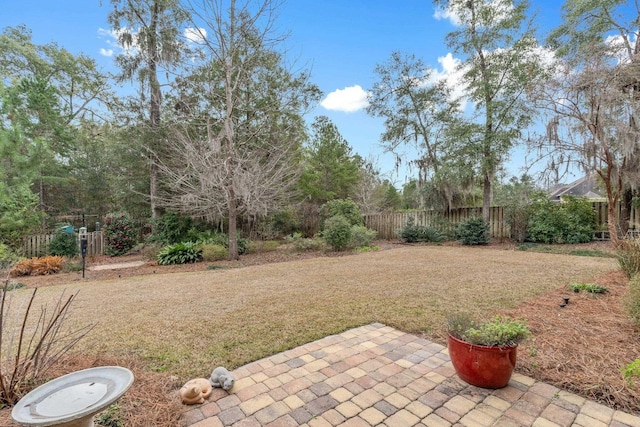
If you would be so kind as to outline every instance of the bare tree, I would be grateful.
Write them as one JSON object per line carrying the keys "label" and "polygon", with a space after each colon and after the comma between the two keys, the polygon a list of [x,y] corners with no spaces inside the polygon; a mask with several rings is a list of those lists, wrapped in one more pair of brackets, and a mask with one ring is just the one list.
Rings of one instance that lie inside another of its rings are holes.
{"label": "bare tree", "polygon": [[283,38],[272,36],[277,2],[272,0],[238,2],[231,0],[227,9],[222,5],[228,2],[218,0],[204,0],[196,6],[193,2],[185,1],[199,35],[204,61],[193,73],[188,91],[192,116],[197,118],[192,128],[179,130],[175,136],[176,144],[171,162],[160,163],[164,184],[168,190],[162,201],[164,205],[188,214],[223,215],[228,221],[229,259],[238,259],[236,223],[240,215],[264,215],[277,208],[290,190],[297,175],[297,153],[306,134],[302,114],[319,96],[319,90],[308,83],[308,73],[293,74],[283,65],[284,61],[275,48]]}

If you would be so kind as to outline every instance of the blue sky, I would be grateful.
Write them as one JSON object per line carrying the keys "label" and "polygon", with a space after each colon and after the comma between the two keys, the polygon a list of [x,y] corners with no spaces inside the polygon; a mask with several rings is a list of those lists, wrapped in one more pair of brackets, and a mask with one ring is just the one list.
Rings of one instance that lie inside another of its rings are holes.
{"label": "blue sky", "polygon": [[[382,120],[369,117],[363,109],[362,94],[375,83],[375,65],[385,62],[394,50],[416,55],[428,65],[443,73],[449,71],[442,67],[449,52],[444,42],[445,35],[454,28],[449,20],[434,18],[435,10],[430,0],[287,0],[280,9],[277,23],[280,31],[290,33],[285,43],[290,59],[296,59],[297,64],[311,69],[312,79],[328,97],[312,111],[309,120],[318,115],[326,115],[337,125],[341,133],[357,153],[366,158],[377,159],[377,165],[400,188],[411,173],[403,168],[397,173],[393,172],[393,156],[385,154],[378,138],[383,130]],[[32,30],[34,42],[40,44],[55,42],[75,54],[83,53],[94,58],[104,70],[113,70],[113,57],[105,55],[115,48],[108,34],[107,16],[111,9],[110,0],[20,0],[0,0],[0,28],[23,24]],[[559,24],[562,0],[531,0],[532,12],[536,13],[541,34]],[[508,165],[511,175],[521,175],[523,150],[515,150]]]}

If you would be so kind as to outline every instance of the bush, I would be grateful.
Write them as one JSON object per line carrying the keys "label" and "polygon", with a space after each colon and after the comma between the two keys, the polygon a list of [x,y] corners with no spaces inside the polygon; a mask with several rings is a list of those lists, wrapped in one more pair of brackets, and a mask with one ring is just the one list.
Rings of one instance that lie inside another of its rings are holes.
{"label": "bush", "polygon": [[193,227],[193,221],[191,217],[185,216],[171,211],[167,211],[161,217],[152,220],[152,234],[146,239],[150,242],[158,242],[164,245],[168,245],[178,243],[190,239],[194,239],[189,234]]}
{"label": "bush", "polygon": [[64,258],[60,256],[45,256],[45,257],[25,259],[19,262],[11,268],[9,273],[11,277],[34,275],[43,275],[54,274],[60,271],[64,267],[65,262]]}
{"label": "bush", "polygon": [[323,231],[326,226],[325,224],[327,220],[338,215],[342,216],[347,221],[350,226],[357,225],[363,225],[363,219],[358,206],[355,202],[349,199],[336,199],[328,202],[323,205],[320,210],[321,228]]}
{"label": "bush", "polygon": [[351,229],[352,225],[343,215],[335,215],[325,221],[324,228],[322,236],[325,241],[334,251],[338,251],[347,248],[351,241],[352,234]]}
{"label": "bush", "polygon": [[[205,231],[196,233],[193,237],[195,242],[202,244],[210,244],[222,246],[228,250],[229,244],[229,237],[225,234],[210,230]],[[238,253],[241,255],[246,253],[248,248],[249,240],[237,236]]]}
{"label": "bush", "polygon": [[534,242],[551,243],[564,243],[573,244],[590,242],[593,238],[595,227],[595,213],[587,198],[566,197],[561,203],[550,201],[547,197],[539,196],[532,205],[528,228],[528,235],[527,239]]}
{"label": "bush", "polygon": [[290,209],[274,213],[265,221],[261,222],[259,231],[262,238],[271,239],[284,237],[300,230],[301,224],[295,213]]}
{"label": "bush", "polygon": [[163,265],[193,263],[203,259],[203,251],[200,246],[192,242],[183,242],[163,247],[161,251],[158,253],[157,258],[158,264]]}
{"label": "bush", "polygon": [[117,256],[125,254],[137,244],[137,230],[134,222],[127,213],[120,212],[116,213],[108,214],[105,219],[105,223],[103,227],[103,234],[105,241],[105,254],[112,256]]}
{"label": "bush", "polygon": [[208,262],[222,260],[226,259],[228,256],[228,249],[222,245],[210,244],[201,244],[200,247],[202,251],[203,260]]}
{"label": "bush", "polygon": [[439,242],[444,240],[444,236],[436,229],[431,227],[425,226],[415,225],[415,220],[413,216],[410,216],[407,221],[406,225],[398,231],[398,236],[406,242],[408,243],[427,242]]}
{"label": "bush", "polygon": [[351,236],[350,247],[362,247],[369,246],[375,238],[377,234],[376,230],[371,230],[361,225],[353,225],[351,228]]}
{"label": "bush", "polygon": [[465,245],[483,245],[489,243],[490,239],[489,226],[482,217],[476,217],[467,220],[459,224],[456,234],[458,240]]}
{"label": "bush", "polygon": [[620,241],[617,251],[617,257],[620,267],[627,275],[627,277],[631,278],[636,275],[640,274],[640,240],[637,239],[633,240],[628,240]]}
{"label": "bush", "polygon": [[0,271],[7,269],[14,263],[18,260],[18,256],[6,245],[0,242]]}
{"label": "bush", "polygon": [[58,230],[55,233],[48,245],[47,249],[48,255],[73,257],[78,255],[79,251],[77,237],[76,233],[68,233]]}
{"label": "bush", "polygon": [[627,296],[626,305],[628,311],[630,315],[637,325],[640,326],[640,275],[636,275],[631,278],[630,284],[630,288],[629,292]]}
{"label": "bush", "polygon": [[293,235],[289,236],[285,239],[288,242],[292,242],[295,250],[298,251],[309,251],[320,250],[324,248],[325,244],[324,240],[316,237],[312,238],[304,238],[301,233],[294,233]]}
{"label": "bush", "polygon": [[258,253],[271,252],[277,250],[281,244],[277,241],[273,240],[266,240],[264,241],[249,241],[247,247],[247,253]]}
{"label": "bush", "polygon": [[597,284],[581,283],[575,283],[569,286],[574,293],[579,293],[581,290],[587,293],[596,294],[600,294],[608,292],[608,288]]}

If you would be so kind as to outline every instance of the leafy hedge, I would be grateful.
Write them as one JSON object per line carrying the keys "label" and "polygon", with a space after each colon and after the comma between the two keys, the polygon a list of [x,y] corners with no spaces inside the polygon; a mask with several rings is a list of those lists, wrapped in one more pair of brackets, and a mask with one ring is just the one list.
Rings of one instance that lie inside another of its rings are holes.
{"label": "leafy hedge", "polygon": [[554,202],[545,197],[538,197],[532,204],[528,227],[527,241],[540,242],[549,244],[554,243],[560,244],[565,243],[572,244],[589,242],[593,239],[596,215],[590,203],[587,198],[567,197],[561,202]]}

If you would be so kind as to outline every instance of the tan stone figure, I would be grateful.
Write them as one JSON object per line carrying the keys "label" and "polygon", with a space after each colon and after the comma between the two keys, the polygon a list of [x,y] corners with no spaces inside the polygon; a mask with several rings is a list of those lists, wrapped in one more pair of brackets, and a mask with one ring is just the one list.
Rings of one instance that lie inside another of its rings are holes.
{"label": "tan stone figure", "polygon": [[212,387],[208,380],[204,378],[197,378],[190,380],[184,384],[179,393],[183,404],[191,405],[204,403],[205,399],[211,395]]}

